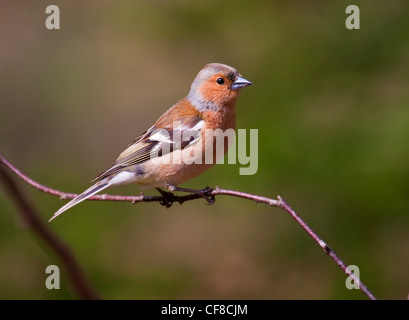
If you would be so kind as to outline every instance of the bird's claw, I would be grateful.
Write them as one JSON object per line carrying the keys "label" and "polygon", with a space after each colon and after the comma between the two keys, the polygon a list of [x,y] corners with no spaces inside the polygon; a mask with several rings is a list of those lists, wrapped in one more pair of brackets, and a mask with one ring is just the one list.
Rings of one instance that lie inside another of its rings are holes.
{"label": "bird's claw", "polygon": [[175,198],[174,194],[171,192],[167,192],[158,188],[156,189],[161,193],[162,197],[162,200],[159,201],[159,203],[167,208],[169,208],[173,205]]}
{"label": "bird's claw", "polygon": [[207,205],[212,205],[215,201],[215,196],[212,194],[213,190],[208,186],[202,190],[202,194],[203,198],[207,201]]}

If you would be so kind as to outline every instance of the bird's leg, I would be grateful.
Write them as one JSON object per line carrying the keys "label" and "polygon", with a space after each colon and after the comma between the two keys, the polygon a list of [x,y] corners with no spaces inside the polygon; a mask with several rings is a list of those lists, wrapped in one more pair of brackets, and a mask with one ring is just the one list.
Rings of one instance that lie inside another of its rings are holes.
{"label": "bird's leg", "polygon": [[167,208],[171,207],[174,201],[174,194],[171,192],[167,192],[159,188],[156,188],[157,191],[162,195],[163,199],[159,203]]}
{"label": "bird's leg", "polygon": [[207,202],[207,204],[212,205],[215,201],[215,197],[212,193],[213,189],[212,189],[208,186],[203,189],[194,189],[177,187],[176,185],[166,185],[165,188],[172,192],[176,191],[197,194],[201,195]]}

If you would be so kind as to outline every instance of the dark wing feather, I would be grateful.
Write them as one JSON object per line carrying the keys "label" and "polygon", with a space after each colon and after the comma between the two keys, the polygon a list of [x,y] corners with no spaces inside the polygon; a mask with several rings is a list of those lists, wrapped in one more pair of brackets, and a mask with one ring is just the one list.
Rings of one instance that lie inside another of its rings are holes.
{"label": "dark wing feather", "polygon": [[[119,156],[113,165],[94,179],[92,181],[102,180],[107,177],[123,170],[130,166],[144,162],[150,159],[154,148],[160,149],[159,156],[162,156],[176,149],[183,149],[189,145],[195,143],[198,139],[200,131],[203,125],[202,118],[196,117],[185,117],[180,120],[180,127],[176,128],[171,127],[163,128],[157,128],[153,126],[134,140]],[[186,136],[191,138],[189,140],[185,141],[181,139]],[[173,140],[176,135],[180,139]]]}

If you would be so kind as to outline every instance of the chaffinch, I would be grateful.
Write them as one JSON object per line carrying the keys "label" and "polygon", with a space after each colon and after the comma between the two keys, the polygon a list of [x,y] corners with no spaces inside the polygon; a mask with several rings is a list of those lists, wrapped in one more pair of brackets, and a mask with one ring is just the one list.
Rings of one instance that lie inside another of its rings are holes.
{"label": "chaffinch", "polygon": [[[145,132],[136,138],[119,156],[113,165],[94,179],[96,183],[62,207],[54,214],[50,221],[68,209],[109,187],[132,183],[136,183],[142,188],[156,188],[164,195],[160,187],[164,187],[171,191],[196,191],[192,189],[177,188],[177,185],[199,175],[214,165],[219,157],[224,155],[228,149],[228,144],[224,145],[221,155],[217,155],[215,143],[215,131],[223,133],[227,130],[235,130],[236,124],[235,106],[240,89],[252,84],[251,82],[243,78],[237,70],[229,66],[218,63],[210,63],[203,67],[194,80],[187,96],[178,102],[168,110]],[[212,162],[205,156],[210,153]]]}

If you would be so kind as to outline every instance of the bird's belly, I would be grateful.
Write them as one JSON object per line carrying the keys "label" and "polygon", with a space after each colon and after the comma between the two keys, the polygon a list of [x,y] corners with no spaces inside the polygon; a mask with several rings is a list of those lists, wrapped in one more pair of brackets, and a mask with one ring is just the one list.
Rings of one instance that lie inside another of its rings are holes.
{"label": "bird's belly", "polygon": [[[226,131],[221,130],[215,133],[211,132],[203,136],[204,138],[189,146],[184,149],[179,149],[160,157],[155,158],[148,161],[142,167],[145,172],[136,182],[143,188],[152,187],[163,187],[167,184],[177,185],[187,181],[201,174],[212,167],[227,152],[229,145],[234,141],[226,137]],[[234,134],[234,129],[229,129],[233,132],[230,132]]]}

